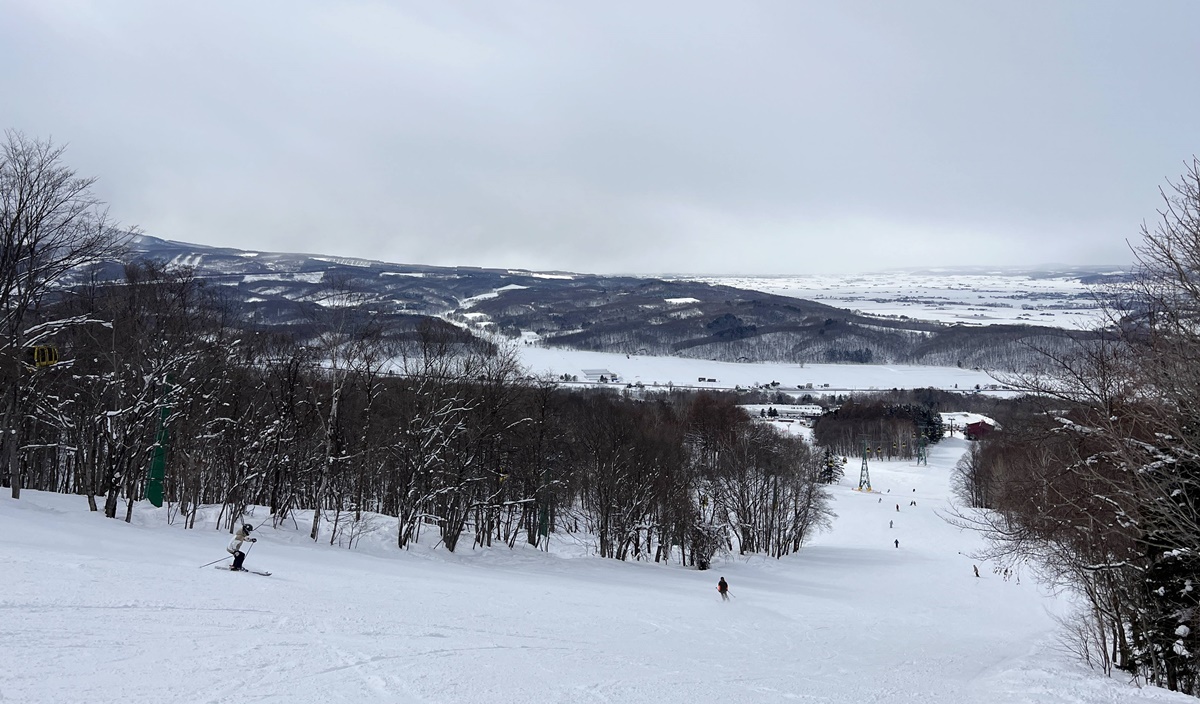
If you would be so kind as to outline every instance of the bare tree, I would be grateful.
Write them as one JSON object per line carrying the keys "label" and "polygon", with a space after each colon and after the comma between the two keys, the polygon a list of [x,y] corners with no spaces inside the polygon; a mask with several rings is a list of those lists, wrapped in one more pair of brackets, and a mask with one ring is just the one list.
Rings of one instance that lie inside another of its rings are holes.
{"label": "bare tree", "polygon": [[27,324],[36,321],[40,305],[70,271],[111,255],[117,244],[101,201],[91,192],[95,179],[80,177],[62,162],[64,148],[8,130],[0,147],[0,357],[4,362],[0,378],[7,392],[0,410],[0,429],[3,433],[3,451],[13,498],[19,498],[21,485],[19,449],[22,443],[21,420],[27,400],[25,393],[25,371],[20,359],[25,346],[35,341],[27,339]]}
{"label": "bare tree", "polygon": [[1200,358],[1200,161],[1193,159],[1180,179],[1162,192],[1164,205],[1156,227],[1143,226],[1134,281],[1116,292],[1108,337],[1080,343],[1074,354],[1056,356],[1054,374],[1022,379],[1023,387],[1059,403],[1015,434],[1016,424],[1005,424],[1009,441],[988,439],[963,468],[973,502],[996,510],[970,519],[987,532],[998,555],[1034,562],[1050,580],[1078,591],[1089,604],[1088,654],[1099,654],[1102,669],[1122,669],[1149,682],[1195,695],[1200,694],[1200,577],[1200,372],[1195,361]]}
{"label": "bare tree", "polygon": [[[320,326],[315,345],[321,358],[327,390],[317,398],[322,420],[323,459],[316,476],[313,499],[314,514],[309,537],[315,541],[319,536],[321,518],[325,509],[333,509],[334,531],[342,508],[333,499],[342,482],[343,471],[351,457],[349,430],[346,426],[344,401],[355,381],[364,374],[371,378],[378,374],[384,361],[381,351],[381,332],[379,324],[366,308],[369,299],[348,276],[334,276],[321,292],[321,304],[331,311]],[[375,389],[368,383],[368,396],[373,402]]]}

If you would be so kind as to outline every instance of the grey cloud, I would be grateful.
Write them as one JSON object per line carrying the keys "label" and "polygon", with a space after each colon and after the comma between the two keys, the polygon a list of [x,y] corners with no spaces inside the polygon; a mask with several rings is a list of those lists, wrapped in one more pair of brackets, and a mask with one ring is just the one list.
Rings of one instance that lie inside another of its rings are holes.
{"label": "grey cloud", "polygon": [[1138,6],[1124,3],[766,2],[561,3],[221,2],[199,4],[0,1],[1,94],[22,97],[0,106],[0,125],[69,143],[68,158],[82,172],[101,176],[100,191],[120,219],[159,237],[250,248],[313,251],[422,263],[636,272],[784,273],[943,264],[1125,261],[1141,220],[1153,219],[1158,187],[1197,149],[1198,5],[1184,1]]}

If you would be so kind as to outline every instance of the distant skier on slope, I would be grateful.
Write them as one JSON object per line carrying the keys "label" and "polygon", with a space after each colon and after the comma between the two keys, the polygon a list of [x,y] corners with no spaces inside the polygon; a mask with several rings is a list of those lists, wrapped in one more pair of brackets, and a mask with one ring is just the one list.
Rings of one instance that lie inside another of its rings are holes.
{"label": "distant skier on slope", "polygon": [[721,577],[718,582],[717,589],[721,596],[724,601],[728,601],[729,597],[728,594],[728,585],[725,579]]}
{"label": "distant skier on slope", "polygon": [[253,526],[249,524],[244,524],[238,531],[227,547],[227,551],[234,556],[234,561],[231,570],[236,571],[242,571],[245,569],[242,565],[246,555],[240,550],[244,542],[256,543],[256,538],[248,536],[253,530]]}

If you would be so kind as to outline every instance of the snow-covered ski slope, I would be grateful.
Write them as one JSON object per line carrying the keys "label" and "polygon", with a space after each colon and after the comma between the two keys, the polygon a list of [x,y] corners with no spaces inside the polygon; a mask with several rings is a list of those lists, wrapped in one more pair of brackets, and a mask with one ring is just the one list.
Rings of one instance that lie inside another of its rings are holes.
{"label": "snow-covered ski slope", "polygon": [[[872,463],[873,495],[854,491],[859,468],[853,461],[836,495],[836,527],[794,556],[779,560],[730,556],[711,572],[582,557],[580,547],[559,538],[552,554],[503,548],[453,554],[423,547],[404,553],[387,546],[391,531],[367,537],[355,552],[308,542],[304,530],[261,528],[246,566],[275,573],[268,578],[197,567],[222,555],[228,536],[209,529],[187,531],[165,524],[165,513],[138,506],[132,525],[88,513],[83,498],[26,491],[20,502],[0,497],[0,701],[26,704],[72,702],[281,704],[344,702],[636,702],[687,703],[785,702],[946,704],[1028,702],[1095,704],[1195,701],[1160,690],[1140,690],[1091,672],[1057,649],[1052,614],[1066,611],[1063,599],[1041,593],[1027,573],[1006,582],[983,563],[977,580],[967,553],[980,544],[977,536],[959,531],[938,517],[948,500],[947,473],[965,447],[962,440],[950,439],[932,449],[929,468],[903,463]],[[714,587],[720,575],[729,581],[734,599],[722,604]]]}

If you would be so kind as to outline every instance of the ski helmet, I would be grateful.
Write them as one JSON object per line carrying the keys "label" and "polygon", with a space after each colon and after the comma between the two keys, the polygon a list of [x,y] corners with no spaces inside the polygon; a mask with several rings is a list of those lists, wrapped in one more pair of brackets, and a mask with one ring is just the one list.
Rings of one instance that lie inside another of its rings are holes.
{"label": "ski helmet", "polygon": [[243,532],[248,534],[252,532],[253,528],[254,527],[250,524],[244,524],[242,527]]}

